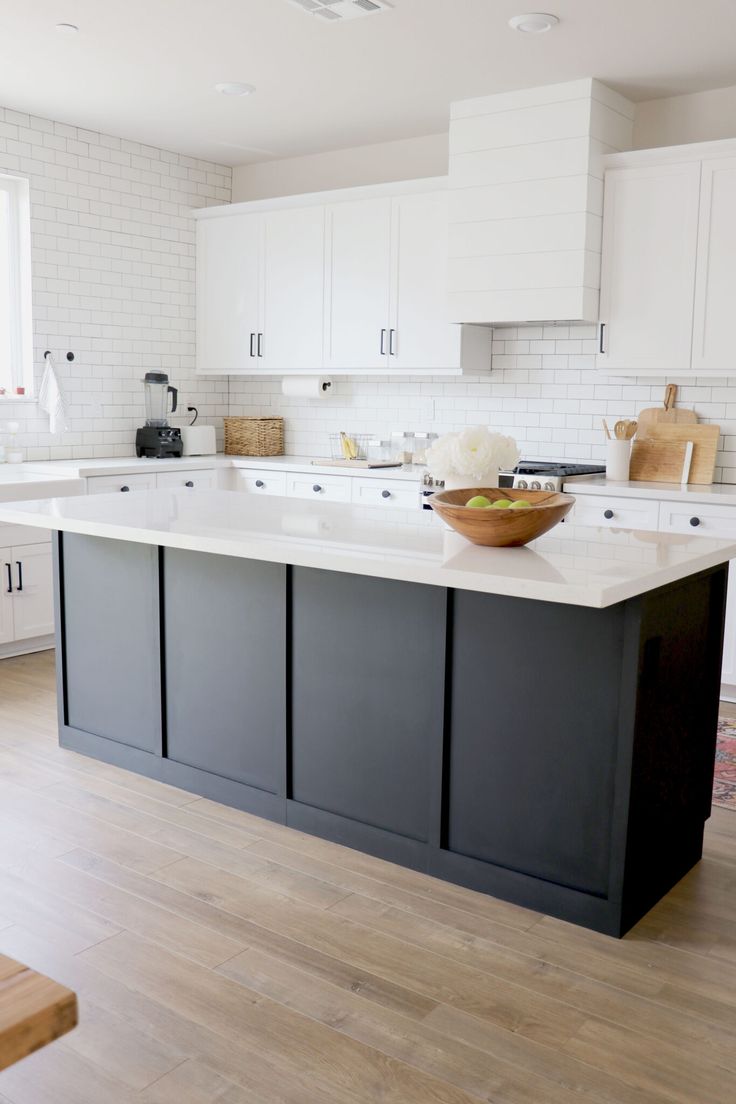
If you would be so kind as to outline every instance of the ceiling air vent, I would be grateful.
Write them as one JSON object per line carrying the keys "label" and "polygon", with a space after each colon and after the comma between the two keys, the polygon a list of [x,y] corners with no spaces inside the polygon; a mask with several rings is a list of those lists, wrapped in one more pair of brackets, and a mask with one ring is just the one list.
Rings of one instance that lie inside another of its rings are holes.
{"label": "ceiling air vent", "polygon": [[331,22],[359,18],[393,8],[394,4],[391,0],[287,0],[294,6],[309,14]]}

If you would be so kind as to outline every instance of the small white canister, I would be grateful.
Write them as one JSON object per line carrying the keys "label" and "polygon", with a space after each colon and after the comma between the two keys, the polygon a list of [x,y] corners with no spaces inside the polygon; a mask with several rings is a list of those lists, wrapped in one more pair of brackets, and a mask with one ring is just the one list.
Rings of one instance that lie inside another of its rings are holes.
{"label": "small white canister", "polygon": [[606,441],[606,479],[614,481],[628,481],[631,452],[631,440],[611,438]]}

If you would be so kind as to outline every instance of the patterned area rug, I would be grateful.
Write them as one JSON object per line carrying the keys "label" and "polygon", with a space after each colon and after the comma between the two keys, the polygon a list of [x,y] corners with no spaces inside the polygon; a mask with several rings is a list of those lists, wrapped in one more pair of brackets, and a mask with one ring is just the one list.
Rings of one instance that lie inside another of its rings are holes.
{"label": "patterned area rug", "polygon": [[718,806],[736,811],[736,721],[732,720],[720,719],[718,725],[718,734],[713,795],[713,804]]}

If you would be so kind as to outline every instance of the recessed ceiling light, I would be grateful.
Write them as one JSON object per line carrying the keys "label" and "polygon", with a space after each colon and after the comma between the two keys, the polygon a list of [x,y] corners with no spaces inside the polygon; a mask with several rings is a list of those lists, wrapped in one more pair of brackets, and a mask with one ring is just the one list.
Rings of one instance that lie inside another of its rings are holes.
{"label": "recessed ceiling light", "polygon": [[527,13],[512,17],[509,21],[509,25],[515,30],[529,34],[539,34],[546,33],[559,23],[559,18],[555,15],[543,13]]}
{"label": "recessed ceiling light", "polygon": [[220,93],[227,96],[247,96],[253,94],[256,90],[254,86],[243,82],[221,82],[214,86],[215,90]]}
{"label": "recessed ceiling light", "polygon": [[66,35],[70,36],[78,33],[79,27],[71,23],[58,23],[55,28],[58,33],[62,35]]}

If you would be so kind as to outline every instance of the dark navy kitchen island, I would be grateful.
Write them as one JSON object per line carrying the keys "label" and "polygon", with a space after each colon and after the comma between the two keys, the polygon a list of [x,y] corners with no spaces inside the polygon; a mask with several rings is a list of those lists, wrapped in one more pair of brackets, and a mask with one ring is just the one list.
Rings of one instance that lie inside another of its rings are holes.
{"label": "dark navy kitchen island", "polygon": [[[701,540],[687,546],[645,542],[639,573],[609,575],[619,547],[638,549],[637,535],[605,533],[613,561],[600,561],[601,546],[586,549],[604,579],[596,606],[564,596],[582,552],[575,532],[539,543],[539,549],[472,549],[430,525],[412,535],[418,560],[410,561],[408,537],[392,559],[379,524],[364,527],[348,506],[322,507],[320,543],[263,535],[285,501],[255,504],[239,530],[219,523],[197,495],[153,492],[127,497],[119,516],[99,524],[103,499],[69,500],[55,525],[60,739],[63,746],[409,867],[617,936],[629,929],[700,857],[712,781],[729,545]],[[230,516],[241,496],[219,493]],[[623,596],[608,603],[614,585]]]}

